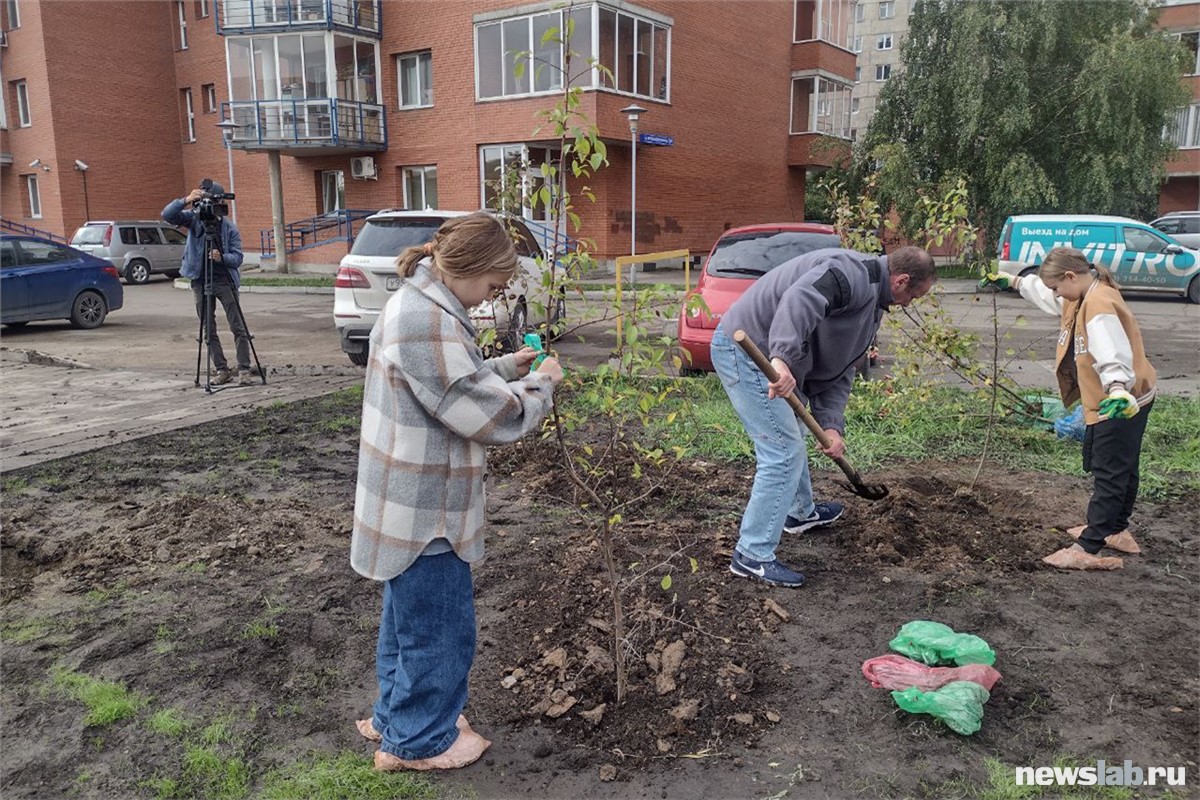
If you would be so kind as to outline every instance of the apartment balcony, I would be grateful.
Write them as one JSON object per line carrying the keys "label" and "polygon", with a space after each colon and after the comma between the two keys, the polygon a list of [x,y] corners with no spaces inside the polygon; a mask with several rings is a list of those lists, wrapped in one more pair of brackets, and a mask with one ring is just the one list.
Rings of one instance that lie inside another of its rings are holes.
{"label": "apartment balcony", "polygon": [[789,135],[788,164],[794,167],[830,167],[849,156],[851,151],[851,142],[847,139],[819,132],[809,132]]}
{"label": "apartment balcony", "polygon": [[328,30],[335,30],[381,38],[381,0],[221,0],[218,18],[218,33],[222,35]]}
{"label": "apartment balcony", "polygon": [[231,119],[238,126],[231,129],[230,144],[232,148],[250,151],[277,151],[297,157],[340,154],[380,152],[387,149],[387,136],[384,105],[331,98],[303,98],[299,99],[224,102],[222,110],[225,119]]}

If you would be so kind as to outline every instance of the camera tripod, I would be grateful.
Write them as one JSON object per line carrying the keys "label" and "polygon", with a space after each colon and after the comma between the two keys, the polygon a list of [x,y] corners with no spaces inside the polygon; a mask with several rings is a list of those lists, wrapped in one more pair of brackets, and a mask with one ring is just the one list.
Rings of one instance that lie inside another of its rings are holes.
{"label": "camera tripod", "polygon": [[[216,288],[214,278],[214,268],[211,256],[213,250],[218,248],[219,239],[217,230],[219,219],[204,219],[203,224],[205,229],[201,276],[203,283],[203,312],[200,317],[199,328],[195,383],[197,387],[201,386],[200,376],[202,357],[205,362],[205,375],[204,390],[210,394],[223,390],[228,384],[217,387],[212,386],[213,359],[210,324],[215,327],[215,314]],[[240,304],[239,293],[235,285],[233,292],[233,302],[246,334],[256,371],[263,385],[267,384],[266,374],[258,358],[253,339]]]}

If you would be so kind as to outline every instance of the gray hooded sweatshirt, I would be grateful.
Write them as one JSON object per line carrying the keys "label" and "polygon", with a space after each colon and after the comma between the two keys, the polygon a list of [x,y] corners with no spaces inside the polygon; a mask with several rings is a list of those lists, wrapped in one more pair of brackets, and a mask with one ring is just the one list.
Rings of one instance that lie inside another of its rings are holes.
{"label": "gray hooded sweatshirt", "polygon": [[870,345],[892,300],[886,257],[878,257],[843,249],[829,248],[807,253],[773,268],[740,297],[723,317],[719,327],[730,337],[740,328],[770,358],[779,358],[790,366],[803,402],[810,403],[813,416],[823,428],[844,432],[844,413],[853,382],[855,363]]}

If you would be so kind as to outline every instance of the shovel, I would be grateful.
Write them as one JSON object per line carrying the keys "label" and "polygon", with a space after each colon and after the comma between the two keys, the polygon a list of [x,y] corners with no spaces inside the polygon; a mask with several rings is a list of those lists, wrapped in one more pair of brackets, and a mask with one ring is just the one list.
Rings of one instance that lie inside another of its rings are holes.
{"label": "shovel", "polygon": [[[890,493],[884,484],[867,484],[843,455],[832,459],[849,479],[849,484],[838,482],[846,489],[859,496],[872,501],[883,499]],[[778,381],[778,374],[764,355],[741,329],[734,333],[734,339],[754,362],[761,372],[772,382]],[[831,444],[830,439],[793,392],[785,398],[797,416],[812,433],[823,448],[828,448]]]}

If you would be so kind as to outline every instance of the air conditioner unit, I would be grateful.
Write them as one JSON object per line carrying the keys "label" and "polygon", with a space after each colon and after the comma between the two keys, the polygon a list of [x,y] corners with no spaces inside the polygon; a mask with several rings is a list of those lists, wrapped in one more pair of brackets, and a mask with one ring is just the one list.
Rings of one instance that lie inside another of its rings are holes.
{"label": "air conditioner unit", "polygon": [[352,178],[361,179],[377,179],[377,172],[374,158],[369,156],[363,157],[355,157],[351,159],[351,172]]}

